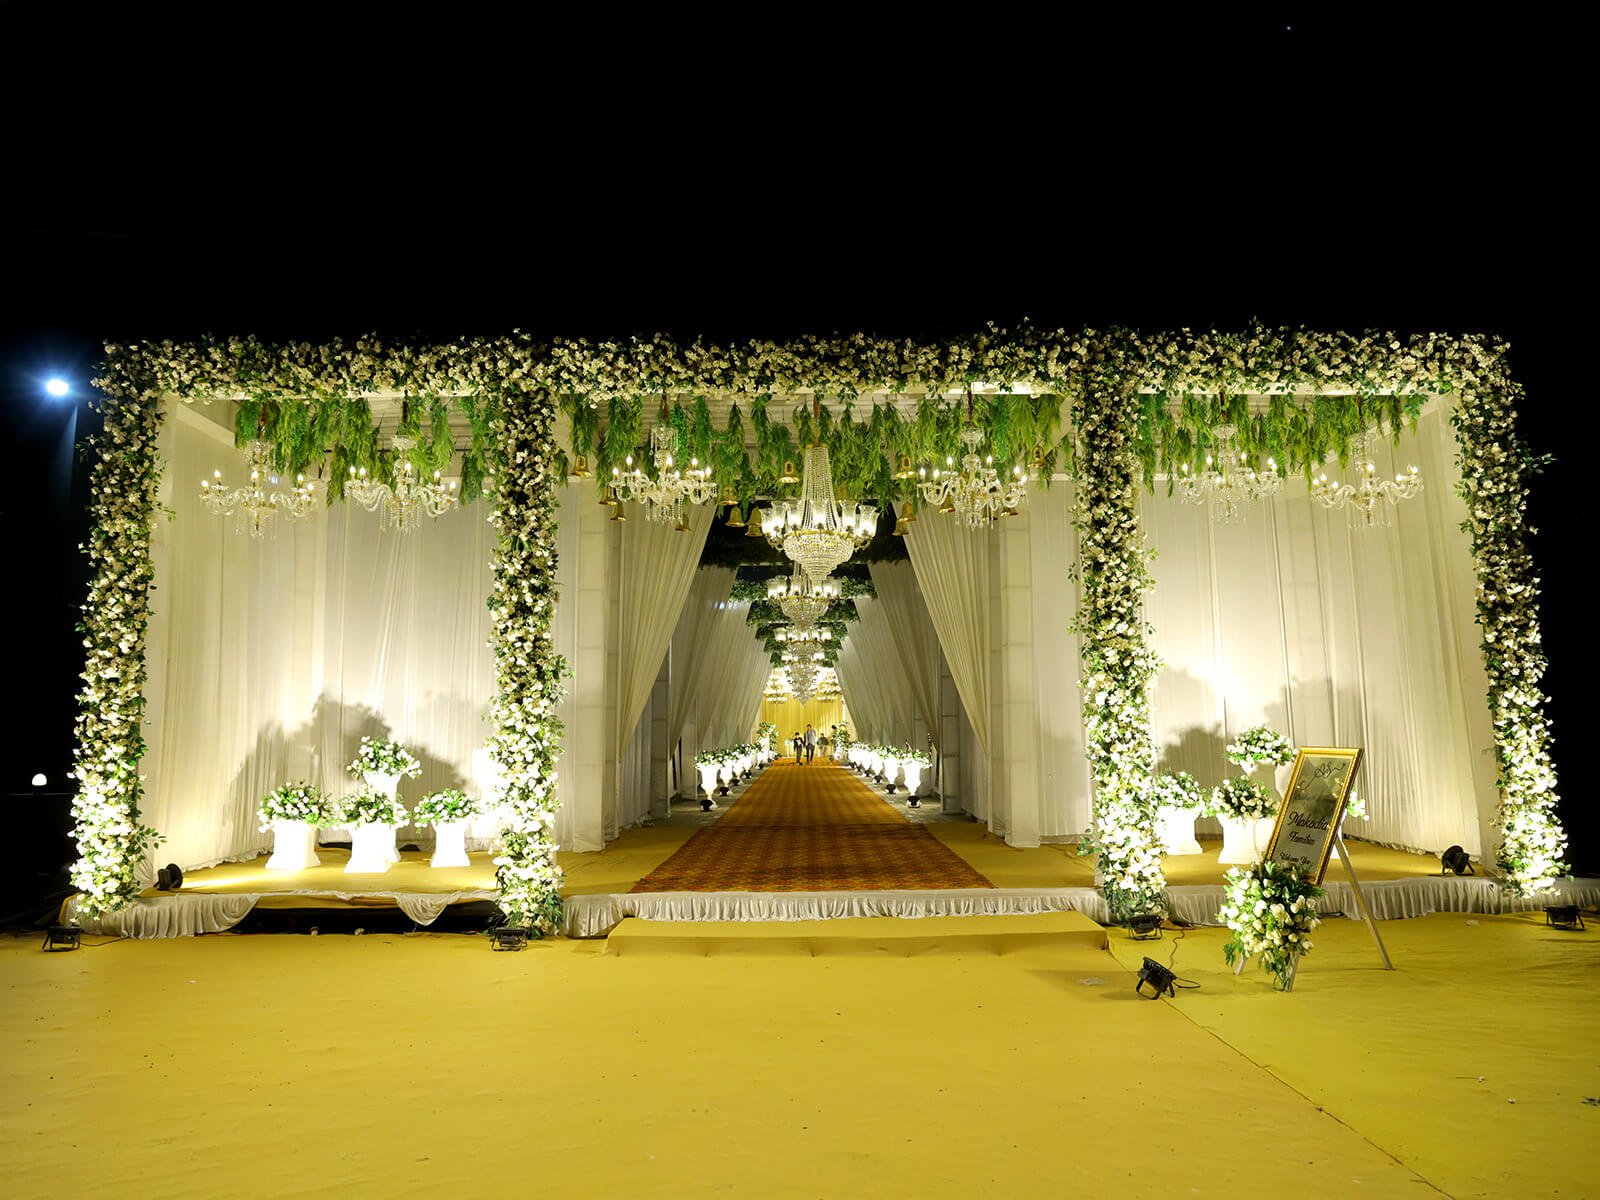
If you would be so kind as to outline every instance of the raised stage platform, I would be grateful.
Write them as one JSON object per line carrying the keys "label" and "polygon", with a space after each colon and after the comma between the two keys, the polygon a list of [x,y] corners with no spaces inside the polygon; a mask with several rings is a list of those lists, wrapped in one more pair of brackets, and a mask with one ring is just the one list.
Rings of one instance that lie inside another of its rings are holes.
{"label": "raised stage platform", "polygon": [[[995,886],[983,888],[864,890],[631,891],[704,826],[671,822],[627,831],[601,854],[560,854],[566,875],[564,932],[571,937],[605,937],[628,916],[655,922],[801,922],[869,917],[967,917],[1077,912],[1103,925],[1110,917],[1094,883],[1092,864],[1068,844],[1016,850],[972,822],[958,820],[927,825],[933,835]],[[403,851],[400,862],[382,875],[346,875],[347,851],[324,845],[321,866],[304,872],[267,872],[266,857],[192,871],[179,892],[150,891],[123,911],[82,925],[91,932],[149,939],[220,932],[234,928],[255,910],[306,910],[396,908],[419,926],[430,926],[451,906],[496,900],[492,854],[473,853],[469,867],[433,870],[425,852]],[[1440,876],[1438,859],[1350,840],[1349,849],[1369,902],[1379,919],[1413,918],[1433,912],[1499,913],[1536,911],[1553,902],[1600,908],[1600,879],[1583,878],[1558,884],[1558,897],[1512,898],[1489,876]],[[1225,871],[1216,861],[1221,843],[1207,840],[1205,854],[1165,859],[1173,916],[1189,924],[1214,925]],[[1322,910],[1356,916],[1353,892],[1337,860],[1329,866]],[[75,899],[63,905],[63,920],[77,920]]]}

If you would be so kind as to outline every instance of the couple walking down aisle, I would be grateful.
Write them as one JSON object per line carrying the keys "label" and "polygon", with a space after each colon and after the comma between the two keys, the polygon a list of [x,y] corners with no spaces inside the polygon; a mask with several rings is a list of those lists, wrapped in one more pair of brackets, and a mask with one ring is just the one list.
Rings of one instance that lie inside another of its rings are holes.
{"label": "couple walking down aisle", "polygon": [[817,734],[813,726],[808,723],[803,734],[796,732],[792,740],[797,765],[803,763],[810,764],[814,759],[817,742]]}

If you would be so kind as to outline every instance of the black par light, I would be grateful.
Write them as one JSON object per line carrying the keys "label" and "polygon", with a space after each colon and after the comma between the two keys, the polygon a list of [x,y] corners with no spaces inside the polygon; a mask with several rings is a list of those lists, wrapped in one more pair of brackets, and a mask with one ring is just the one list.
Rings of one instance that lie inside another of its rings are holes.
{"label": "black par light", "polygon": [[[1157,999],[1164,995],[1171,997],[1175,995],[1175,976],[1171,970],[1153,959],[1145,957],[1139,973],[1135,991],[1140,995],[1152,1000]],[[1144,990],[1147,985],[1152,989],[1148,995]]]}
{"label": "black par light", "polygon": [[42,947],[45,951],[68,950],[75,950],[80,946],[81,928],[75,925],[52,925],[47,929]]}
{"label": "black par light", "polygon": [[502,926],[490,930],[491,943],[493,951],[520,951],[526,949],[531,931],[526,927]]}
{"label": "black par light", "polygon": [[1157,937],[1163,922],[1163,916],[1158,913],[1145,913],[1131,916],[1128,921],[1129,935],[1132,940],[1148,940]]}
{"label": "black par light", "polygon": [[1441,874],[1452,872],[1458,876],[1463,875],[1475,874],[1470,858],[1461,845],[1453,845],[1441,854],[1442,869]]}
{"label": "black par light", "polygon": [[1550,906],[1545,908],[1546,922],[1549,926],[1560,929],[1581,931],[1585,928],[1578,904]]}

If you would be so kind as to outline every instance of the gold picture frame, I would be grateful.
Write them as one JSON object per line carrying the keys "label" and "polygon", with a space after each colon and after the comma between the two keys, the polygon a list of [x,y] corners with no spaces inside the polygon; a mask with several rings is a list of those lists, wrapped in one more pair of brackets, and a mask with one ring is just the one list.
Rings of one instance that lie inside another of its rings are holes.
{"label": "gold picture frame", "polygon": [[1317,884],[1321,884],[1364,751],[1360,748],[1301,747],[1298,751],[1264,860],[1301,871]]}

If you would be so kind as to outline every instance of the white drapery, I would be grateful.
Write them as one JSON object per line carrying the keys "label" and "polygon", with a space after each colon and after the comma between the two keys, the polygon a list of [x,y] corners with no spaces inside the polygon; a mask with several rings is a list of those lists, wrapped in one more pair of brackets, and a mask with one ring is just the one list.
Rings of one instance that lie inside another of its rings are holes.
{"label": "white drapery", "polygon": [[875,607],[883,614],[898,656],[898,670],[904,676],[914,716],[922,722],[921,737],[914,739],[917,749],[925,748],[925,738],[931,736],[937,741],[940,729],[939,690],[942,664],[938,638],[918,589],[913,568],[907,563],[879,563],[869,566],[878,603]]}
{"label": "white drapery", "polygon": [[[669,689],[668,741],[675,747],[696,715],[697,702],[704,691],[705,680],[713,664],[712,635],[730,611],[728,601],[735,575],[730,568],[706,567],[696,573],[671,642],[671,677]],[[736,611],[741,622],[746,611],[742,605]],[[694,736],[692,750],[699,748],[699,736]]]}
{"label": "white drapery", "polygon": [[749,741],[759,711],[763,689],[771,669],[769,654],[755,636],[754,626],[747,624],[748,602],[729,601],[706,625],[691,693],[685,701],[693,721],[697,751]]}
{"label": "white drapery", "polygon": [[856,727],[857,738],[899,746],[912,740],[918,707],[910,677],[904,667],[889,616],[880,600],[862,596],[854,599],[859,619],[847,625],[847,635],[836,661],[840,685]]}
{"label": "white drapery", "polygon": [[1209,785],[1228,771],[1222,749],[1237,732],[1262,722],[1289,735],[1296,744],[1362,746],[1367,751],[1356,787],[1366,800],[1370,819],[1350,822],[1350,833],[1434,853],[1453,843],[1480,854],[1495,802],[1491,732],[1473,614],[1474,581],[1450,433],[1444,412],[1429,411],[1397,451],[1385,443],[1375,458],[1380,478],[1414,463],[1423,471],[1424,491],[1394,509],[1391,527],[1354,528],[1345,514],[1320,509],[1297,477],[1271,503],[1251,505],[1238,525],[1216,525],[1204,509],[1159,495],[1143,499],[1140,516],[1156,555],[1148,611],[1155,629],[1153,647],[1165,664],[1153,691],[1157,741],[1164,769],[1189,771]]}
{"label": "white drapery", "polygon": [[648,522],[639,514],[622,525],[616,594],[618,600],[616,641],[618,692],[615,748],[619,761],[634,730],[667,651],[693,583],[714,512],[708,504],[688,508],[689,532],[678,532],[671,526]]}
{"label": "white drapery", "polygon": [[271,834],[258,831],[254,810],[263,795],[286,780],[303,778],[338,796],[357,786],[345,772],[363,734],[400,739],[423,761],[422,776],[402,783],[401,798],[412,805],[426,793],[451,785],[482,794],[488,782],[485,714],[494,683],[486,598],[492,534],[480,504],[449,514],[407,535],[378,531],[378,515],[339,503],[256,539],[236,534],[233,518],[212,516],[197,501],[198,481],[218,468],[234,487],[247,476],[227,430],[187,407],[175,404],[161,436],[166,470],[162,501],[175,515],[155,529],[156,585],[148,651],[150,739],[144,816],[166,839],[156,854],[187,868],[250,855],[270,845]]}
{"label": "white drapery", "polygon": [[990,744],[990,632],[992,625],[989,548],[986,538],[953,520],[930,511],[916,521],[904,538],[922,597],[970,724],[986,754]]}

